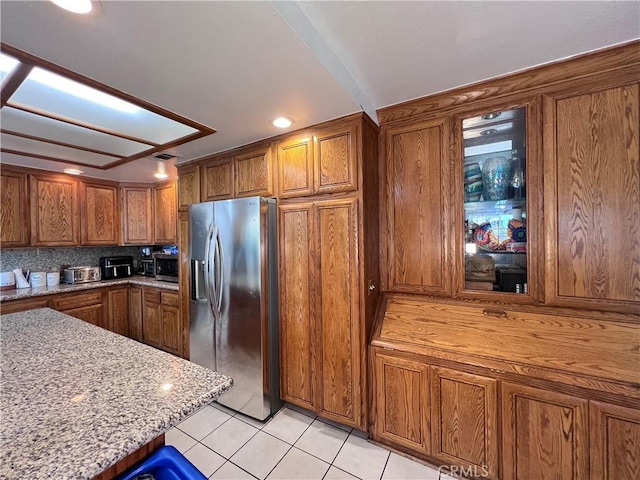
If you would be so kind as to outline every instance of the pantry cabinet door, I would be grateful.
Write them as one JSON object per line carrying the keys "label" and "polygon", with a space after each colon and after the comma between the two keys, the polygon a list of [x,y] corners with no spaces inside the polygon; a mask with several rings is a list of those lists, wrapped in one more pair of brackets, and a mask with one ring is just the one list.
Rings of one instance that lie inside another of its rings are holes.
{"label": "pantry cabinet door", "polygon": [[29,243],[29,214],[27,190],[27,175],[24,173],[14,172],[2,169],[0,176],[0,245],[5,248],[27,246]]}
{"label": "pantry cabinet door", "polygon": [[546,97],[544,105],[545,126],[545,206],[547,257],[547,302],[560,305],[638,313],[640,301],[640,82],[593,90],[592,85],[585,85],[582,91],[577,88]]}
{"label": "pantry cabinet door", "polygon": [[81,197],[82,245],[89,245],[93,246],[106,245],[118,245],[120,237],[121,227],[119,220],[120,216],[118,197],[118,187],[114,185],[106,185],[86,183],[81,183]]}
{"label": "pantry cabinet door", "polygon": [[279,205],[280,245],[279,273],[280,321],[281,399],[314,411],[315,395],[313,380],[316,376],[314,368],[314,360],[316,356],[316,332],[313,300],[315,296],[314,283],[315,270],[312,253],[313,231],[313,203]]}
{"label": "pantry cabinet door", "polygon": [[432,294],[442,294],[450,291],[449,224],[446,214],[446,200],[450,191],[448,174],[449,162],[450,120],[445,118],[416,123],[388,129],[386,133],[386,153],[387,161],[386,184],[388,244],[387,249],[389,277],[388,286],[390,291]]}
{"label": "pantry cabinet door", "polygon": [[78,192],[78,183],[75,179],[64,176],[41,174],[30,174],[31,182],[30,200],[31,210],[31,246],[79,246],[80,234],[80,222]]}

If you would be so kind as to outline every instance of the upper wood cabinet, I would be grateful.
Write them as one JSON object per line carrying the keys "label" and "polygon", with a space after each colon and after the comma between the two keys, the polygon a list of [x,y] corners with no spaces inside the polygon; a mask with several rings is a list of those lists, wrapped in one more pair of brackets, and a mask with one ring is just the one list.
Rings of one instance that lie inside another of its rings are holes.
{"label": "upper wood cabinet", "polygon": [[30,175],[31,239],[31,246],[75,246],[80,244],[80,222],[78,192],[78,182],[74,179],[67,176],[35,173]]}
{"label": "upper wood cabinet", "polygon": [[278,178],[279,187],[278,194],[280,198],[288,198],[312,195],[314,187],[313,172],[314,168],[313,159],[313,140],[311,134],[307,132],[285,140],[277,144]]}
{"label": "upper wood cabinet", "polygon": [[176,182],[172,181],[170,182],[154,185],[153,190],[154,235],[154,244],[177,244],[177,220],[178,210],[177,205]]}
{"label": "upper wood cabinet", "polygon": [[27,173],[15,172],[3,168],[0,172],[0,245],[5,248],[10,247],[14,247],[27,246],[29,242],[29,227],[28,190]]}
{"label": "upper wood cabinet", "polygon": [[432,294],[450,293],[449,228],[448,208],[449,176],[449,152],[450,122],[448,117],[389,128],[385,133],[386,149],[386,219],[388,227],[387,257],[389,266],[387,284],[388,290]]}
{"label": "upper wood cabinet", "polygon": [[201,166],[201,201],[207,201],[233,198],[234,194],[233,187],[234,187],[233,176],[233,161],[232,157],[226,157],[224,158],[217,158],[204,162]]}
{"label": "upper wood cabinet", "polygon": [[140,245],[144,245],[153,244],[152,188],[148,186],[121,186],[122,202],[123,244]]}
{"label": "upper wood cabinet", "polygon": [[81,233],[82,245],[118,245],[121,231],[120,214],[118,198],[119,192],[117,185],[110,185],[82,182],[80,192],[80,199],[82,228]]}
{"label": "upper wood cabinet", "polygon": [[553,304],[637,313],[640,305],[640,160],[639,83],[637,77],[634,82],[615,85],[625,79],[611,76],[610,84],[595,90],[590,82],[581,87],[579,83],[572,88],[545,96],[544,110],[545,128],[545,204],[547,259],[546,300]]}
{"label": "upper wood cabinet", "polygon": [[194,165],[178,166],[178,211],[186,211],[189,205],[200,202],[200,165]]}
{"label": "upper wood cabinet", "polygon": [[273,182],[272,161],[271,144],[261,148],[255,149],[239,154],[234,157],[235,180],[235,197],[258,196],[264,196],[269,197],[274,195]]}
{"label": "upper wood cabinet", "polygon": [[591,480],[634,480],[640,477],[640,410],[628,408],[601,402],[590,402],[590,414]]}
{"label": "upper wood cabinet", "polygon": [[357,190],[359,185],[358,170],[358,145],[361,140],[360,121],[353,118],[335,122],[328,126],[321,127],[317,130],[298,133],[277,143],[279,198],[289,198],[328,193],[352,191]]}
{"label": "upper wood cabinet", "polygon": [[502,408],[503,480],[540,479],[582,480],[588,478],[589,449],[588,442],[588,402],[584,399],[568,395],[505,382],[502,386]]}

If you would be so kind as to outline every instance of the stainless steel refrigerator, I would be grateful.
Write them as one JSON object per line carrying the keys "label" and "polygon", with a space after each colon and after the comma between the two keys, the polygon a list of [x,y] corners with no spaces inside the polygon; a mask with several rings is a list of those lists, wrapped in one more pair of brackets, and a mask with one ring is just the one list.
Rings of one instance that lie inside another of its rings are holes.
{"label": "stainless steel refrigerator", "polygon": [[196,204],[189,206],[190,303],[190,357],[191,361],[232,377],[234,381],[233,388],[218,398],[219,403],[256,419],[263,420],[278,410],[281,404],[279,396],[277,260],[276,211],[275,199],[250,197]]}

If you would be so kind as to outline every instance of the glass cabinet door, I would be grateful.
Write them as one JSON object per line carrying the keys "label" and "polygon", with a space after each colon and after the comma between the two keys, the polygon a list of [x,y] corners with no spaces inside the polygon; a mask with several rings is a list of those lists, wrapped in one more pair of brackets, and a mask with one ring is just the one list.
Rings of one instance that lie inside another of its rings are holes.
{"label": "glass cabinet door", "polygon": [[526,130],[526,107],[503,111],[498,111],[463,119],[462,124],[464,160],[463,170],[465,270],[465,290],[528,293],[527,269]]}

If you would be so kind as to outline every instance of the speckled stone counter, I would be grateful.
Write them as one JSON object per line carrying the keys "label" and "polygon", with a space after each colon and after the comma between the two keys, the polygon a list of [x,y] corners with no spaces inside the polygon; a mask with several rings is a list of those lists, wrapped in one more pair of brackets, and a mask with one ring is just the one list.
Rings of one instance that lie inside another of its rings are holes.
{"label": "speckled stone counter", "polygon": [[90,479],[178,423],[191,413],[215,399],[231,387],[233,381],[226,376],[61,313],[46,308],[0,316],[0,408],[2,419],[0,426],[0,479]]}
{"label": "speckled stone counter", "polygon": [[131,284],[154,287],[169,290],[178,291],[179,287],[178,283],[167,282],[155,280],[154,278],[135,275],[131,277],[121,279],[68,285],[69,284],[61,284],[55,286],[32,288],[8,290],[0,292],[0,302],[27,298],[48,295],[99,288],[109,287],[115,285],[122,285]]}

